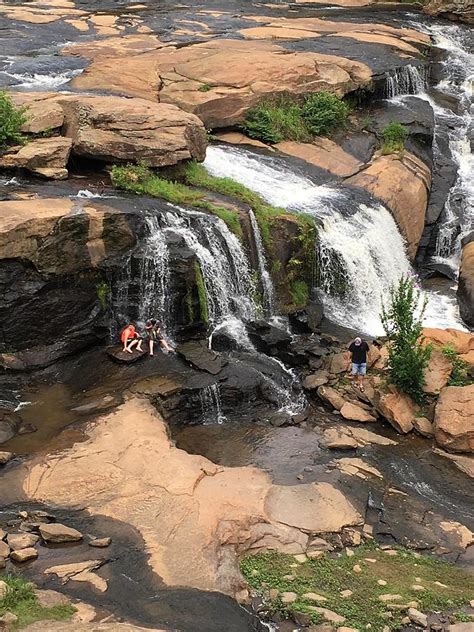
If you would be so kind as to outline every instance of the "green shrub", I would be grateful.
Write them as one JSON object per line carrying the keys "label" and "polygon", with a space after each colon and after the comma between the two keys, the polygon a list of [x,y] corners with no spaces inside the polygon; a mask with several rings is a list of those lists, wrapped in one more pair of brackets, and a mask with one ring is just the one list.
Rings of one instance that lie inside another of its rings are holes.
{"label": "green shrub", "polygon": [[409,396],[417,403],[423,403],[425,396],[423,389],[425,382],[424,373],[431,355],[431,347],[422,345],[422,321],[426,306],[426,301],[420,306],[420,293],[416,291],[412,280],[407,277],[401,277],[397,288],[392,288],[390,295],[390,304],[387,309],[383,306],[381,316],[385,332],[388,338],[389,360],[389,372],[391,381],[401,391]]}
{"label": "green shrub", "polygon": [[286,140],[290,140],[302,142],[309,141],[315,136],[329,134],[345,122],[349,112],[349,106],[338,97],[328,92],[323,91],[305,97],[302,102],[288,95],[280,96],[264,100],[254,108],[250,110],[242,127],[248,136],[270,143],[277,143]]}
{"label": "green shrub", "polygon": [[23,107],[18,108],[14,105],[10,96],[6,91],[0,91],[0,148],[10,144],[19,143],[23,142],[23,137],[21,133],[21,127],[27,120],[26,112],[27,108]]}
{"label": "green shrub", "polygon": [[449,386],[464,386],[469,384],[468,371],[469,366],[468,363],[461,359],[459,355],[451,345],[446,345],[442,350],[443,355],[450,360],[452,367],[451,373],[448,382]]}
{"label": "green shrub", "polygon": [[305,101],[303,105],[302,112],[303,119],[310,134],[316,136],[329,134],[339,127],[344,124],[349,113],[349,106],[337,96],[331,93],[323,91],[309,96]]}
{"label": "green shrub", "polygon": [[401,124],[397,122],[390,122],[382,131],[382,137],[383,141],[382,148],[383,155],[399,152],[403,150],[409,134],[407,129]]}

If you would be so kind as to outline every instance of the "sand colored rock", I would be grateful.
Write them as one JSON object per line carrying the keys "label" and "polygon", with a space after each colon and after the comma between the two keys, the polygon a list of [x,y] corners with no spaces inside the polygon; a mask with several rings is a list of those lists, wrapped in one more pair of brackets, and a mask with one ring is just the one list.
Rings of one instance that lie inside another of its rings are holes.
{"label": "sand colored rock", "polygon": [[416,431],[423,436],[428,437],[432,437],[434,434],[434,430],[433,425],[431,421],[425,417],[414,417],[413,424]]}
{"label": "sand colored rock", "polygon": [[433,394],[439,394],[442,388],[443,388],[447,385],[452,369],[452,363],[440,350],[433,350],[428,366],[425,372],[425,384],[422,390],[426,393]]}
{"label": "sand colored rock", "polygon": [[332,140],[323,137],[315,139],[312,144],[287,141],[276,144],[274,148],[283,153],[305,160],[305,161],[340,177],[348,177],[354,175],[363,165],[357,159],[346,152]]}
{"label": "sand colored rock", "polygon": [[392,155],[376,157],[368,167],[352,178],[348,182],[369,191],[384,202],[392,213],[402,234],[407,242],[407,248],[409,256],[413,260],[416,254],[425,223],[425,217],[431,181],[430,169],[419,159],[409,152],[405,152],[402,158]]}
{"label": "sand colored rock", "polygon": [[372,422],[377,421],[375,417],[361,407],[355,404],[346,401],[340,410],[341,415],[348,420],[362,422]]}
{"label": "sand colored rock", "polygon": [[323,400],[327,402],[336,409],[339,410],[342,408],[346,400],[334,388],[326,386],[320,386],[317,390],[318,396]]}
{"label": "sand colored rock", "polygon": [[69,138],[65,138],[60,137],[42,138],[36,139],[29,142],[20,148],[13,148],[4,153],[0,158],[0,167],[5,168],[20,168],[25,169],[36,175],[52,179],[64,179],[68,177],[67,165],[71,151],[73,141]]}
{"label": "sand colored rock", "polygon": [[[450,19],[454,21],[460,21],[469,24],[474,24],[474,4],[473,0],[430,0],[423,8],[424,12],[433,16],[439,16]],[[457,632],[457,626],[451,626],[448,630],[453,631]],[[461,632],[461,627],[458,631]]]}
{"label": "sand colored rock", "polygon": [[436,406],[434,424],[435,438],[438,444],[445,449],[455,452],[461,452],[474,453],[474,384],[462,387],[447,387],[442,390]]}
{"label": "sand colored rock", "polygon": [[10,559],[16,562],[22,563],[38,558],[38,552],[35,548],[31,547],[27,547],[27,548],[15,550],[10,553]]}
{"label": "sand colored rock", "polygon": [[41,536],[44,541],[50,543],[62,543],[80,541],[83,537],[82,535],[78,530],[59,523],[45,523],[40,525],[39,530]]}
{"label": "sand colored rock", "polygon": [[223,133],[216,134],[216,138],[221,141],[231,144],[238,145],[249,145],[269,150],[273,150],[271,147],[260,141],[249,137],[239,132],[221,132]]}
{"label": "sand colored rock", "polygon": [[415,405],[409,397],[399,392],[394,387],[390,392],[386,393],[376,390],[374,397],[372,402],[377,410],[397,431],[404,434],[410,432],[413,428],[414,419],[418,410]]}
{"label": "sand colored rock", "polygon": [[303,388],[310,391],[315,390],[321,386],[327,383],[329,379],[329,374],[325,371],[320,371],[316,373],[308,376],[304,379],[303,384]]}
{"label": "sand colored rock", "polygon": [[72,581],[85,582],[89,583],[101,592],[105,592],[108,586],[106,581],[94,572],[104,564],[104,560],[90,560],[86,561],[54,566],[45,569],[44,573],[47,575],[51,574],[56,576],[60,579],[62,584]]}
{"label": "sand colored rock", "polygon": [[457,468],[472,478],[474,478],[474,456],[470,456],[457,454],[452,454],[440,449],[436,448],[432,451],[437,454],[452,461]]}
{"label": "sand colored rock", "polygon": [[37,458],[25,469],[24,497],[69,507],[87,506],[92,515],[100,514],[128,522],[138,530],[144,539],[151,566],[170,585],[185,585],[208,590],[221,590],[230,594],[244,587],[234,557],[249,550],[276,549],[295,554],[305,552],[308,542],[307,531],[336,531],[347,525],[359,524],[362,520],[359,513],[336,488],[327,483],[283,487],[273,485],[265,472],[252,467],[226,468],[217,466],[205,458],[187,453],[174,447],[169,440],[166,427],[148,401],[134,398],[87,427],[89,439],[59,453]]}
{"label": "sand colored rock", "polygon": [[[120,74],[115,71],[117,62],[115,57],[101,58],[93,61],[84,72],[73,80],[74,87],[86,90],[102,90],[174,104],[199,116],[206,126],[214,128],[236,124],[244,118],[246,111],[254,105],[264,96],[281,92],[303,94],[320,90],[329,90],[341,96],[358,87],[368,85],[372,74],[371,70],[363,64],[341,57],[309,52],[294,53],[272,43],[225,39],[214,39],[210,41],[178,49],[166,48],[137,55],[120,57]],[[203,86],[208,86],[207,91],[199,90]]]}
{"label": "sand colored rock", "polygon": [[347,372],[350,366],[350,360],[351,356],[349,351],[345,351],[339,353],[333,354],[328,357],[326,362],[329,373],[336,374]]}
{"label": "sand colored rock", "polygon": [[368,474],[369,475],[382,479],[383,477],[382,473],[376,468],[370,465],[362,459],[358,458],[343,457],[332,464],[342,472],[351,476],[358,476],[359,478],[366,479]]}
{"label": "sand colored rock", "polygon": [[61,49],[61,54],[77,56],[91,60],[103,57],[119,57],[124,56],[137,55],[159,49],[167,45],[162,43],[156,35],[150,34],[131,34],[109,37],[103,39],[70,44]]}
{"label": "sand colored rock", "polygon": [[34,546],[38,542],[39,538],[36,534],[30,533],[10,533],[7,537],[7,542],[13,551],[14,550],[29,548]]}
{"label": "sand colored rock", "polygon": [[454,539],[458,547],[462,549],[466,549],[469,546],[474,543],[474,534],[464,525],[458,522],[452,521],[441,521],[438,526],[446,533],[450,534]]}
{"label": "sand colored rock", "polygon": [[[461,261],[459,273],[458,287],[457,294],[460,312],[460,315],[469,327],[474,327],[474,231],[463,240],[463,244]],[[474,13],[474,3],[473,5],[473,15]]]}
{"label": "sand colored rock", "polygon": [[442,348],[450,345],[456,352],[462,355],[469,354],[470,351],[474,351],[474,334],[450,328],[445,329],[429,328],[423,328],[423,335],[425,339],[425,343],[433,345],[436,348]]}

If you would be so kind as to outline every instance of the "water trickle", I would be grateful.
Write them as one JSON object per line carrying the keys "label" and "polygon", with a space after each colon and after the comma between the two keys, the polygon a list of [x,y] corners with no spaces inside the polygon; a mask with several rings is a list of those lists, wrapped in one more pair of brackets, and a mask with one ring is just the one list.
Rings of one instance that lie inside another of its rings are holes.
{"label": "water trickle", "polygon": [[390,99],[402,95],[413,95],[421,93],[425,91],[427,86],[427,72],[425,66],[414,66],[409,64],[399,68],[395,69],[392,73],[387,73],[384,92],[385,98]]}
{"label": "water trickle", "polygon": [[260,230],[258,223],[253,210],[249,210],[249,214],[256,248],[260,277],[263,291],[263,305],[265,316],[270,317],[274,314],[275,308],[275,293],[272,280],[267,268],[267,263]]}
{"label": "water trickle", "polygon": [[222,409],[220,391],[220,385],[216,383],[201,389],[200,398],[202,417],[203,424],[218,423],[220,424],[226,421],[226,416],[223,414]]}

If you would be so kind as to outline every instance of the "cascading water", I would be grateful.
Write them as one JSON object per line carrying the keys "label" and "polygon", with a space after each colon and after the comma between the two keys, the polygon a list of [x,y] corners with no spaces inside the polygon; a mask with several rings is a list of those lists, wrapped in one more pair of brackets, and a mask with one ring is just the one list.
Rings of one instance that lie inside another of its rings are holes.
{"label": "cascading water", "polygon": [[379,314],[383,297],[387,297],[390,287],[411,270],[402,239],[391,214],[380,204],[356,204],[351,191],[315,185],[305,177],[289,170],[281,161],[272,157],[260,156],[239,148],[210,147],[204,166],[214,175],[230,177],[256,191],[271,203],[299,212],[304,212],[312,215],[322,224],[319,233],[319,283],[324,293],[323,298],[328,316],[336,322],[374,334],[382,333]]}
{"label": "cascading water", "polygon": [[257,255],[260,276],[263,292],[263,302],[264,312],[267,317],[270,317],[274,315],[275,307],[275,294],[273,282],[267,268],[267,263],[261,235],[260,229],[253,210],[250,209],[249,216],[253,232]]}
{"label": "cascading water", "polygon": [[209,423],[218,423],[220,424],[226,421],[226,416],[222,413],[222,408],[219,384],[213,384],[206,387],[201,390],[200,399],[201,404],[202,420],[204,424]]}
{"label": "cascading water", "polygon": [[395,70],[391,73],[387,74],[386,79],[384,93],[385,98],[390,99],[402,95],[412,95],[424,92],[427,86],[427,72],[425,66],[414,66],[409,64]]}

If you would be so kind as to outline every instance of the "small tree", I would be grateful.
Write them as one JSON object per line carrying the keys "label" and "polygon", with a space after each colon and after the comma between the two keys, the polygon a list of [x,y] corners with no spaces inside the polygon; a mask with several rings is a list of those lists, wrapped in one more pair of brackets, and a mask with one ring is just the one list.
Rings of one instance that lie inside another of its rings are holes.
{"label": "small tree", "polygon": [[381,317],[385,332],[388,338],[389,360],[389,369],[391,381],[404,393],[408,395],[417,403],[422,403],[425,396],[423,389],[425,382],[424,373],[431,355],[431,347],[422,344],[422,322],[427,303],[426,298],[422,303],[420,292],[416,290],[412,279],[402,276],[397,287],[391,289],[389,308],[382,307]]}
{"label": "small tree", "polygon": [[21,131],[21,127],[27,120],[26,112],[27,108],[23,107],[18,108],[14,104],[10,96],[6,91],[2,90],[0,93],[0,148],[13,143],[20,143],[24,140]]}

